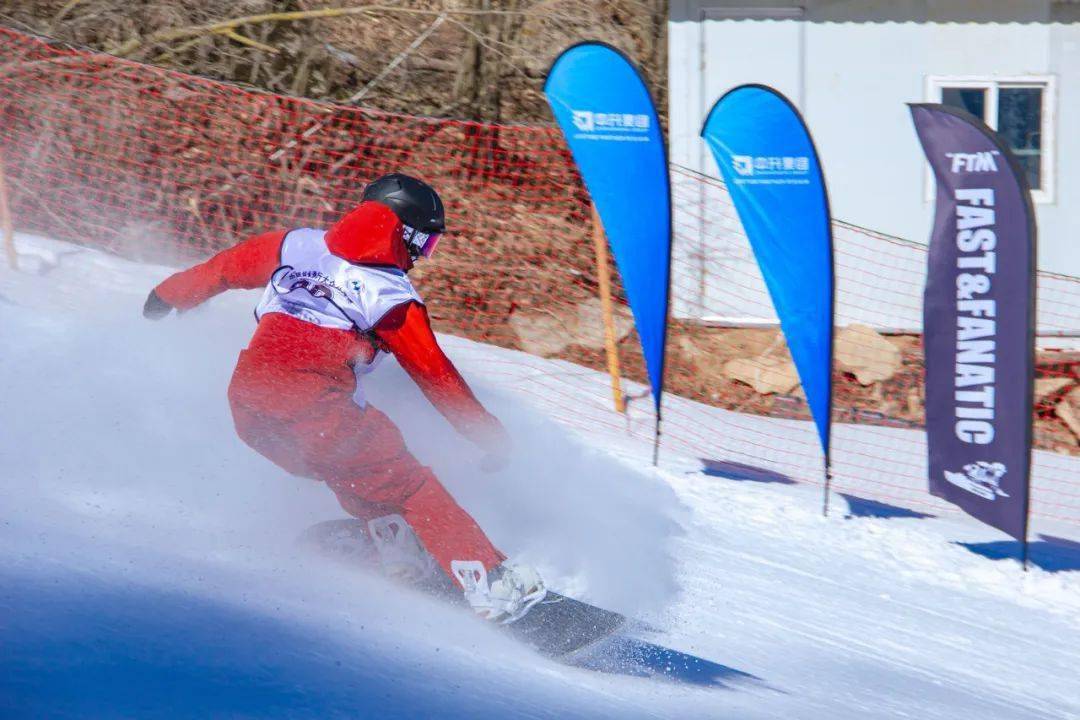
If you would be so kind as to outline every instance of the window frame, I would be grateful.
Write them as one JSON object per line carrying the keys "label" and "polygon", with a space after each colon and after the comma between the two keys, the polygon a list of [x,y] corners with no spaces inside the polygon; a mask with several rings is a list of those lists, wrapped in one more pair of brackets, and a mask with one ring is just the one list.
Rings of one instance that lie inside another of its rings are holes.
{"label": "window frame", "polygon": [[[943,88],[978,88],[986,90],[986,125],[997,131],[999,95],[1001,89],[1038,87],[1043,90],[1040,140],[1042,148],[1041,165],[1041,188],[1031,190],[1032,201],[1039,204],[1052,204],[1056,202],[1056,75],[931,75],[926,78],[925,96],[928,102],[942,103]],[[925,192],[925,201],[934,200],[934,184],[932,173],[927,164]]]}

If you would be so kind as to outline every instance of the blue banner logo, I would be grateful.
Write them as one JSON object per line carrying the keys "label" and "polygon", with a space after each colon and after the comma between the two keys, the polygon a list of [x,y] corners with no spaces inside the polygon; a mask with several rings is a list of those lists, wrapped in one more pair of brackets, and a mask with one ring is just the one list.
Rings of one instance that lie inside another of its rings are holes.
{"label": "blue banner logo", "polygon": [[747,84],[729,91],[714,105],[701,132],[720,169],[771,296],[814,419],[827,460],[830,446],[831,384],[834,287],[831,219],[823,174],[811,137],[799,113],[783,95],[768,87]]}
{"label": "blue banner logo", "polygon": [[549,71],[544,90],[553,113],[563,132],[607,234],[636,323],[656,407],[660,408],[668,311],[671,240],[671,213],[667,152],[653,100],[636,67],[621,52],[602,43],[589,42],[570,47],[556,59]]}

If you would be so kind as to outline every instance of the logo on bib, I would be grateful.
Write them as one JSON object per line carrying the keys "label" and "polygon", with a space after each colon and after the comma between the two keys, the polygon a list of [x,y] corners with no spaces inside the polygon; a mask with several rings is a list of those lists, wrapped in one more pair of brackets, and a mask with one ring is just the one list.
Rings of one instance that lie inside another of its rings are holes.
{"label": "logo on bib", "polygon": [[307,290],[313,297],[327,299],[332,297],[332,293],[331,289],[324,285],[304,279],[301,279],[291,284],[289,288],[289,292],[299,289]]}

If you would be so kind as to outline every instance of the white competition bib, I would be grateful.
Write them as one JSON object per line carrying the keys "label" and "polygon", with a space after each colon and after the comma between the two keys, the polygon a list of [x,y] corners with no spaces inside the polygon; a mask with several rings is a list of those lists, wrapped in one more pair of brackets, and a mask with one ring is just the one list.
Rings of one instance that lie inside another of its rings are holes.
{"label": "white competition bib", "polygon": [[273,274],[256,309],[256,317],[260,319],[266,313],[279,312],[319,326],[346,330],[355,329],[363,333],[370,331],[394,307],[410,301],[423,302],[404,272],[395,268],[370,267],[352,264],[332,254],[326,246],[323,230],[303,228],[290,231],[283,240],[281,251],[281,265]]}
{"label": "white competition bib", "polygon": [[[398,269],[353,265],[329,252],[324,239],[325,231],[308,228],[291,230],[283,240],[281,251],[281,265],[273,274],[255,311],[257,320],[267,313],[283,313],[309,323],[328,328],[369,332],[393,308],[410,301],[423,302],[404,272]],[[355,364],[356,388],[353,399],[361,409],[366,403],[360,377],[372,371],[386,353],[377,351],[369,364]]]}

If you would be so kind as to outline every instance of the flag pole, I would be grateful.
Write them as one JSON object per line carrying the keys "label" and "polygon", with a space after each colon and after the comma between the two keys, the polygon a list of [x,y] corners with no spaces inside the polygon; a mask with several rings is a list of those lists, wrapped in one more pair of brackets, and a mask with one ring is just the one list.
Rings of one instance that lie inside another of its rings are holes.
{"label": "flag pole", "polygon": [[614,314],[611,287],[611,276],[607,244],[601,220],[595,204],[592,204],[593,240],[603,320],[606,357],[615,411],[621,414],[626,410],[621,384],[621,372],[617,348],[617,336],[614,321]]}
{"label": "flag pole", "polygon": [[18,270],[18,256],[14,241],[14,232],[7,187],[5,167],[2,158],[0,158],[0,230],[3,236],[3,241],[9,265],[13,270]]}
{"label": "flag pole", "polygon": [[661,430],[661,424],[662,416],[660,404],[657,404],[656,409],[656,417],[654,437],[653,460],[653,466],[658,468],[658,459],[660,446]]}
{"label": "flag pole", "polygon": [[[1029,571],[1029,536],[1030,514],[1030,443],[1029,445],[1029,471],[1029,478],[1025,493],[1024,518],[1022,536],[1022,547],[1021,560],[1024,573]],[[1032,417],[1033,413],[1029,413],[1028,418],[1028,422],[1033,422]]]}
{"label": "flag pole", "polygon": [[826,454],[824,462],[824,486],[823,509],[823,516],[827,517],[829,510],[829,501],[832,473],[831,460],[828,454]]}

